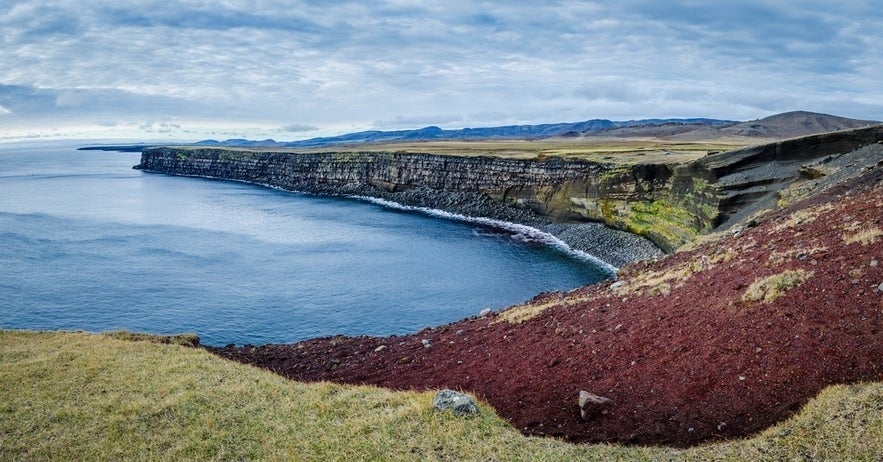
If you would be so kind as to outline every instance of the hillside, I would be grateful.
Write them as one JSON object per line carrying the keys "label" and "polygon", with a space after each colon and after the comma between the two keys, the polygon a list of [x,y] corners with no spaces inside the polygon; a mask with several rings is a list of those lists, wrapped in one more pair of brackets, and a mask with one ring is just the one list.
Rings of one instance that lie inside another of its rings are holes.
{"label": "hillside", "polygon": [[592,137],[611,137],[616,138],[649,137],[672,141],[698,141],[729,140],[733,143],[740,139],[743,144],[755,144],[816,134],[867,127],[881,122],[851,119],[832,115],[800,111],[792,111],[750,121],[710,125],[663,124],[655,125],[642,125],[627,127],[616,127],[608,129],[582,132],[581,136]]}
{"label": "hillside", "polygon": [[821,114],[804,111],[794,111],[776,115],[753,121],[744,122],[717,129],[726,135],[783,138],[791,138],[818,133],[831,132],[849,129],[860,128],[880,123],[878,122],[852,119],[825,114]]}
{"label": "hillside", "polygon": [[[222,356],[264,367],[296,380],[370,384],[399,389],[456,388],[476,393],[525,434],[563,437],[571,441],[614,442],[686,446],[706,441],[750,435],[788,417],[829,384],[883,380],[883,264],[883,226],[879,212],[883,202],[883,155],[876,150],[863,155],[876,160],[839,185],[817,184],[808,198],[754,219],[748,228],[654,262],[639,263],[622,268],[617,282],[591,286],[566,293],[543,294],[525,304],[482,318],[473,318],[398,338],[340,337],[312,340],[293,345],[231,346],[215,351]],[[613,400],[608,413],[586,421],[580,420],[577,397],[581,389]]]}

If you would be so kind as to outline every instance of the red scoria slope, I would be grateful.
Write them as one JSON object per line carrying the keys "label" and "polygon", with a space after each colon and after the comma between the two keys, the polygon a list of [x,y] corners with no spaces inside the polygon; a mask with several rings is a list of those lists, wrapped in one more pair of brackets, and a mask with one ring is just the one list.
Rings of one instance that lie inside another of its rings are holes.
{"label": "red scoria slope", "polygon": [[[219,355],[264,367],[296,380],[372,384],[397,389],[462,389],[480,396],[525,434],[557,436],[574,441],[613,442],[686,446],[705,441],[749,435],[789,416],[829,384],[883,379],[883,181],[883,168],[877,167],[859,178],[809,200],[763,217],[755,228],[652,263],[638,263],[623,269],[615,286],[608,282],[565,293],[543,294],[527,304],[481,318],[474,318],[400,337],[333,337],[286,345],[230,347],[215,350]],[[583,422],[576,402],[581,389],[609,398],[613,402],[607,414]]]}

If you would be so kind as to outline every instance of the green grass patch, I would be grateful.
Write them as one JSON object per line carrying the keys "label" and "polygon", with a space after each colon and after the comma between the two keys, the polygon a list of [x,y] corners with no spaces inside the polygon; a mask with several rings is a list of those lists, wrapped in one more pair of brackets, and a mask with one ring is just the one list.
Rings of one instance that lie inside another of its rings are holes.
{"label": "green grass patch", "polygon": [[744,460],[787,460],[798,459],[873,460],[883,452],[883,383],[830,387],[794,418],[751,439],[684,450],[661,448],[634,448],[611,445],[572,445],[556,440],[523,437],[484,404],[479,418],[463,419],[431,411],[432,393],[393,392],[377,388],[291,382],[269,372],[220,359],[202,350],[171,344],[121,340],[117,335],[0,331],[0,460],[478,460]]}

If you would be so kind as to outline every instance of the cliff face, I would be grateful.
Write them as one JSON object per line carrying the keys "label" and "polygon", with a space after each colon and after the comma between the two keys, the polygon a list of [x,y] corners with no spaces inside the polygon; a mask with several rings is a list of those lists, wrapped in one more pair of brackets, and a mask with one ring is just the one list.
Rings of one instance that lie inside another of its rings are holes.
{"label": "cliff face", "polygon": [[[801,178],[801,170],[807,162],[851,151],[883,140],[883,125],[864,129],[820,135],[707,156],[695,162],[680,165],[660,164],[617,165],[558,159],[531,160],[404,153],[297,153],[208,148],[161,147],[144,149],[139,168],[154,172],[246,181],[299,191],[329,194],[353,194],[374,195],[412,205],[420,205],[462,213],[486,214],[491,217],[531,223],[530,216],[555,222],[597,221],[650,239],[665,251],[670,252],[696,237],[738,217],[740,212]],[[463,195],[490,200],[496,204],[534,213],[513,218],[502,207],[474,212],[456,207]]]}
{"label": "cliff face", "polygon": [[[325,153],[303,154],[233,150],[210,148],[181,148],[164,147],[144,149],[140,168],[153,172],[247,181],[292,190],[330,194],[373,194],[372,189],[384,197],[411,205],[424,205],[436,208],[450,208],[428,199],[426,204],[414,202],[412,193],[416,190],[429,191],[439,194],[462,193],[484,196],[500,204],[528,210],[553,221],[597,221],[647,237],[664,249],[670,250],[695,236],[698,231],[706,228],[705,217],[699,218],[693,212],[702,210],[691,206],[688,211],[673,205],[669,198],[676,172],[664,165],[639,165],[627,167],[552,158],[545,161],[400,153]],[[679,207],[686,207],[690,202],[678,200]]]}

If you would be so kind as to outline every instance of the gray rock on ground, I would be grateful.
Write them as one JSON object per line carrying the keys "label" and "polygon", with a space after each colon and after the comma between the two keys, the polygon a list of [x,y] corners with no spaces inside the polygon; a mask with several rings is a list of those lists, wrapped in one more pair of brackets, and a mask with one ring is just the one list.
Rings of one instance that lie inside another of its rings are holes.
{"label": "gray rock on ground", "polygon": [[601,415],[606,415],[608,412],[608,407],[612,404],[612,400],[608,398],[596,395],[583,390],[580,390],[578,402],[580,409],[580,415],[583,420],[590,420]]}
{"label": "gray rock on ground", "polygon": [[479,415],[479,410],[474,399],[470,396],[453,390],[445,389],[437,392],[433,400],[433,406],[436,411],[443,411],[452,410],[456,416],[464,416]]}

